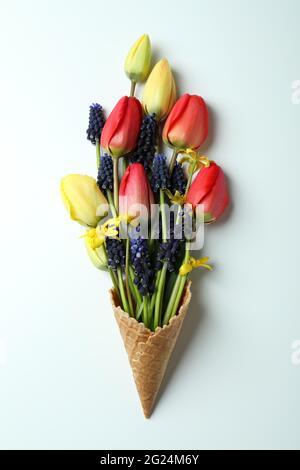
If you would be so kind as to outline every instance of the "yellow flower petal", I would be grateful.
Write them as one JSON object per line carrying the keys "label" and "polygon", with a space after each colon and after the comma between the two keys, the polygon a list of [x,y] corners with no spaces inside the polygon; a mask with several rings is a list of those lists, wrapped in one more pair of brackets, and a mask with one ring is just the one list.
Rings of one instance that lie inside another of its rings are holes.
{"label": "yellow flower petal", "polygon": [[78,221],[81,225],[89,227],[96,227],[103,216],[97,215],[99,207],[103,205],[107,206],[108,204],[106,199],[98,187],[95,179],[89,176],[72,174],[65,177],[61,180],[61,196],[72,220]]}
{"label": "yellow flower petal", "polygon": [[151,45],[149,37],[147,34],[144,34],[134,43],[129,52],[126,58],[124,69],[125,69],[125,72],[131,81],[136,82],[143,82],[147,77],[149,73],[151,64]]}
{"label": "yellow flower petal", "polygon": [[180,268],[179,273],[182,276],[186,275],[194,269],[201,267],[202,267],[211,271],[214,269],[208,264],[209,258],[210,257],[204,257],[197,260],[195,258],[191,257],[190,257],[188,262],[184,263]]}

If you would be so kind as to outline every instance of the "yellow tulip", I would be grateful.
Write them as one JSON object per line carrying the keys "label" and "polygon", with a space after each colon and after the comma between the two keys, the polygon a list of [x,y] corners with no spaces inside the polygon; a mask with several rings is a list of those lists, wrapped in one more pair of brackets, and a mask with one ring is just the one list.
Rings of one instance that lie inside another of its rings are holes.
{"label": "yellow tulip", "polygon": [[166,59],[162,59],[156,64],[148,78],[145,86],[143,98],[143,105],[146,113],[150,115],[154,113],[159,121],[160,120],[164,119],[170,112],[176,100],[176,87],[169,63]]}
{"label": "yellow tulip", "polygon": [[104,239],[98,237],[96,229],[90,229],[83,238],[85,239],[85,244],[89,258],[96,268],[102,270],[107,270],[107,258],[104,243]]}
{"label": "yellow tulip", "polygon": [[108,204],[106,199],[98,187],[94,178],[88,176],[72,174],[65,177],[61,180],[61,192],[62,198],[72,220],[74,220],[87,227],[96,227],[98,223],[108,210]]}
{"label": "yellow tulip", "polygon": [[148,75],[150,70],[151,60],[151,45],[149,37],[147,34],[144,34],[134,43],[129,52],[126,58],[124,68],[127,75],[132,82],[142,82],[146,79]]}

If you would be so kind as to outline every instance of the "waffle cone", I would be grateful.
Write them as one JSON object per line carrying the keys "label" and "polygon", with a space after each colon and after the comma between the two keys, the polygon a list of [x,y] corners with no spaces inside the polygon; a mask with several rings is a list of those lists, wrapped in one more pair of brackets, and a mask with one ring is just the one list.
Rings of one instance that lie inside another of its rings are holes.
{"label": "waffle cone", "polygon": [[158,327],[154,333],[123,311],[119,305],[118,299],[113,290],[109,291],[114,312],[127,353],[145,417],[150,418],[158,392],[164,376],[169,360],[174,348],[190,303],[191,295],[190,286],[192,282],[189,281],[183,294],[178,314],[171,319],[168,325]]}

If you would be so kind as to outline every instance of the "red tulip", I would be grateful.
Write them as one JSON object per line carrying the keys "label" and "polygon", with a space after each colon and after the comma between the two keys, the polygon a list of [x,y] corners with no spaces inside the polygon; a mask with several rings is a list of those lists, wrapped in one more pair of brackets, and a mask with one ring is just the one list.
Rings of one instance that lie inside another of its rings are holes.
{"label": "red tulip", "polygon": [[126,154],[135,148],[140,130],[142,119],[142,107],[140,103],[136,98],[124,96],[124,97],[120,99],[110,114],[103,128],[101,136],[101,146],[111,155],[115,157],[119,157]]}
{"label": "red tulip", "polygon": [[[151,208],[151,204],[154,204],[154,197],[147,177],[143,165],[139,163],[134,163],[129,165],[126,170],[120,184],[119,199],[119,209],[120,215],[128,215],[134,217],[138,217],[139,213],[142,217],[145,214],[141,211],[146,209],[147,213],[146,216],[150,215]],[[140,208],[139,206],[144,206]]]}
{"label": "red tulip", "polygon": [[175,148],[185,148],[198,149],[203,144],[207,137],[208,133],[208,110],[204,100],[200,96],[185,94],[176,102],[167,119],[163,131],[163,140],[168,145]]}
{"label": "red tulip", "polygon": [[229,204],[229,195],[225,176],[221,168],[216,163],[212,163],[209,167],[203,169],[199,172],[188,191],[186,199],[186,202],[191,204],[194,208],[199,204],[204,204],[204,218],[205,222],[212,222],[219,218]]}

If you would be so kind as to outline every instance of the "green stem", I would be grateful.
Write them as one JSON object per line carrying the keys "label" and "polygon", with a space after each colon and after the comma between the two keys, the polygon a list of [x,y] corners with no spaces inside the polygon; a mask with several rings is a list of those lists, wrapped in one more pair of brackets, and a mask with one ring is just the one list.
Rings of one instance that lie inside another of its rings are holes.
{"label": "green stem", "polygon": [[123,279],[121,268],[119,267],[117,270],[119,287],[121,300],[123,305],[123,309],[128,313],[129,313],[129,307],[125,293]]}
{"label": "green stem", "polygon": [[125,280],[126,292],[129,305],[129,312],[130,316],[134,316],[133,314],[134,308],[133,310],[133,305],[132,301],[131,292],[129,285],[129,268],[130,248],[130,243],[129,236],[126,240],[126,248],[125,275]]}
{"label": "green stem", "polygon": [[156,274],[155,289],[153,295],[152,294],[149,310],[149,314],[152,316],[153,311],[155,304],[156,297],[159,284],[159,280],[161,275],[161,271],[162,270],[158,271],[157,276]]}
{"label": "green stem", "polygon": [[161,271],[161,273],[155,301],[154,322],[154,332],[157,327],[161,325],[161,313],[163,297],[165,284],[168,265],[168,264],[169,263],[165,262]]}
{"label": "green stem", "polygon": [[[167,308],[163,322],[165,324],[169,323],[170,318],[176,314],[177,310],[182,294],[187,278],[187,276],[182,276],[178,274],[169,302]],[[193,175],[195,169],[196,161],[190,169],[189,173],[189,177],[187,183],[185,195],[187,193],[191,184]],[[190,253],[190,242],[186,240],[186,250],[184,263],[188,261]],[[179,216],[178,214],[176,223],[180,222],[179,221]]]}
{"label": "green stem", "polygon": [[[169,318],[169,320],[174,316],[176,315],[178,308],[182,295],[188,276],[188,275],[181,276],[179,275],[181,277],[179,286],[175,300],[174,304],[171,311]],[[186,241],[186,250],[185,254],[184,263],[188,262],[190,254],[190,241]]]}
{"label": "green stem", "polygon": [[175,164],[178,153],[178,149],[174,149],[173,152],[170,162],[169,169],[170,174],[172,174]]}
{"label": "green stem", "polygon": [[117,213],[115,208],[112,195],[110,190],[107,190],[106,193],[108,202],[109,202],[110,209],[113,217],[117,217]]}
{"label": "green stem", "polygon": [[134,97],[135,91],[136,83],[137,82],[131,81],[130,93],[130,97]]}
{"label": "green stem", "polygon": [[109,272],[114,288],[117,292],[119,295],[119,289],[117,279],[115,274],[109,267]]}
{"label": "green stem", "polygon": [[100,165],[100,143],[99,139],[96,139],[96,159],[97,169],[99,169]]}
{"label": "green stem", "polygon": [[189,188],[192,182],[193,175],[196,167],[197,162],[193,162],[195,163],[192,163],[189,169],[189,174],[187,183],[186,188],[185,194],[187,194]]}
{"label": "green stem", "polygon": [[149,327],[148,310],[148,300],[147,296],[143,296],[143,321],[144,325],[148,328]]}
{"label": "green stem", "polygon": [[128,164],[128,159],[127,157],[123,157],[122,160],[122,172],[123,176],[126,171]]}
{"label": "green stem", "polygon": [[143,301],[142,297],[135,283],[134,282],[135,277],[134,272],[131,266],[129,266],[130,282],[131,289],[136,301],[137,305],[139,308]]}
{"label": "green stem", "polygon": [[114,205],[117,213],[118,215],[119,209],[119,184],[118,165],[118,158],[114,157],[113,158],[113,169],[114,189]]}
{"label": "green stem", "polygon": [[168,323],[170,319],[173,307],[174,304],[177,296],[178,290],[180,286],[182,276],[178,275],[175,282],[170,299],[169,300],[166,310],[165,315],[163,319],[163,323],[164,325],[168,324]]}
{"label": "green stem", "polygon": [[[168,264],[169,263],[165,262],[161,271],[157,291],[155,302],[154,321],[154,332],[156,327],[160,326],[161,322],[161,313],[163,297],[167,271]],[[164,192],[160,189],[160,205],[162,225],[162,238],[163,242],[167,242],[167,221],[165,209],[165,201]]]}

